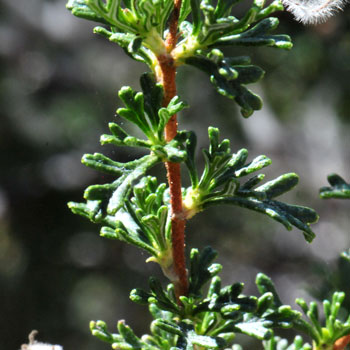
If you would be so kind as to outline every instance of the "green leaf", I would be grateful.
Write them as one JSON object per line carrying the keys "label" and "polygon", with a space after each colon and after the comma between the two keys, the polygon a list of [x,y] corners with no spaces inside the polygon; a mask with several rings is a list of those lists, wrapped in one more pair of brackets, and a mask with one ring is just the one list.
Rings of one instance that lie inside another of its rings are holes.
{"label": "green leaf", "polygon": [[130,167],[132,163],[131,162],[126,164],[124,163],[116,162],[107,157],[102,154],[98,153],[94,153],[93,155],[91,154],[85,154],[82,159],[82,163],[87,166],[96,170],[106,173],[118,176],[121,176],[127,167]]}
{"label": "green leaf", "polygon": [[200,0],[190,0],[190,3],[192,11],[191,13],[192,15],[192,21],[193,29],[192,33],[193,35],[197,35],[199,32],[201,28],[202,23],[200,9]]}
{"label": "green leaf", "polygon": [[[294,226],[302,231],[306,240],[310,243],[315,236],[309,225],[318,220],[318,216],[313,209],[302,206],[287,204],[273,199],[291,190],[298,182],[298,176],[294,173],[285,174],[254,189],[264,177],[263,173],[255,176],[241,183],[241,178],[257,171],[271,164],[271,160],[265,156],[259,156],[246,164],[249,152],[245,149],[241,149],[236,154],[231,154],[228,140],[219,141],[219,130],[214,128],[208,128],[210,143],[209,150],[204,150],[205,166],[202,176],[199,182],[192,182],[192,188],[187,190],[184,202],[185,209],[193,216],[195,213],[215,205],[230,204],[253,210],[264,214],[281,223],[289,230]],[[196,174],[193,161],[187,161],[186,165],[189,166],[190,172]],[[191,151],[187,145],[187,150],[192,158],[195,151],[192,145]],[[196,177],[192,177],[196,181]]]}
{"label": "green leaf", "polygon": [[[177,341],[176,347],[180,349],[187,350],[191,350],[195,349],[195,346],[199,346],[208,349],[221,349],[226,345],[226,341],[222,338],[209,336],[199,335],[195,332],[192,325],[186,324],[184,322],[180,322],[176,327],[174,325],[173,330],[174,334],[178,334],[179,336],[178,343]],[[171,329],[168,330],[171,331]]]}
{"label": "green leaf", "polygon": [[191,265],[189,279],[189,295],[197,298],[201,296],[201,290],[204,284],[208,282],[209,280],[220,272],[221,267],[213,269],[213,260],[217,257],[217,252],[210,247],[206,247],[201,253],[200,255],[197,249],[191,249]]}
{"label": "green leaf", "polygon": [[309,225],[317,221],[318,220],[318,216],[315,211],[310,208],[299,206],[291,205],[272,200],[261,200],[254,198],[244,198],[236,196],[227,198],[209,200],[203,204],[203,210],[214,205],[228,204],[235,205],[265,214],[275,220],[283,224],[289,231],[294,226],[302,231],[306,241],[310,243],[314,239],[315,235]]}
{"label": "green leaf", "polygon": [[310,321],[301,319],[294,322],[295,328],[302,331],[311,337],[318,348],[332,348],[336,340],[350,333],[350,317],[347,311],[347,315],[343,315],[338,318],[340,308],[346,294],[342,292],[334,292],[331,300],[324,300],[323,304],[324,308],[325,319],[324,321],[319,318],[317,304],[314,302],[310,302],[309,307],[304,300],[300,298],[295,301],[300,306],[307,317]]}
{"label": "green leaf", "polygon": [[[209,75],[211,81],[219,93],[231,99],[233,99],[242,107],[241,112],[244,117],[248,117],[252,114],[254,110],[259,110],[262,106],[262,102],[260,98],[244,86],[244,85],[256,82],[262,78],[265,72],[259,67],[251,65],[239,65],[233,60],[225,58],[222,59],[217,62],[203,56],[196,55],[186,59],[185,63],[195,67],[203,71]],[[227,74],[228,69],[229,69],[236,74]]]}
{"label": "green leaf", "polygon": [[270,338],[273,334],[272,330],[268,329],[264,326],[264,321],[254,318],[250,319],[248,319],[243,322],[236,324],[234,328],[235,331],[242,333],[261,340],[266,340]]}
{"label": "green leaf", "polygon": [[265,193],[267,198],[270,199],[274,198],[283,194],[289,191],[297,185],[299,181],[299,178],[297,174],[293,173],[289,173],[280,176],[277,178],[264,184],[256,189],[256,191],[263,192]]}
{"label": "green leaf", "polygon": [[266,293],[271,293],[273,296],[273,303],[275,307],[276,308],[281,307],[282,303],[276,291],[274,284],[270,278],[264,274],[263,273],[259,273],[256,278],[256,284],[260,293],[263,295],[266,295]]}
{"label": "green leaf", "polygon": [[290,37],[287,35],[271,35],[267,33],[277,28],[279,22],[278,18],[270,17],[264,19],[257,24],[252,28],[242,33],[227,36],[223,37],[216,41],[215,46],[225,45],[254,46],[268,46],[286,49],[290,49],[292,45]]}
{"label": "green leaf", "polygon": [[133,348],[131,349],[142,349],[142,345],[140,341],[129,326],[125,325],[125,322],[123,321],[119,321],[118,324],[118,330],[120,334],[124,339],[126,343],[131,344],[129,345]]}
{"label": "green leaf", "polygon": [[336,174],[330,174],[328,177],[328,181],[331,186],[332,187],[322,187],[320,190],[320,197],[324,199],[332,198],[343,199],[350,199],[350,184],[346,183],[344,179],[338,175]]}
{"label": "green leaf", "polygon": [[150,277],[149,282],[152,298],[152,303],[156,304],[160,309],[167,311],[169,311],[175,314],[179,314],[180,310],[176,302],[176,299],[171,297],[173,296],[167,292],[164,291],[158,279],[154,278],[155,277]]}
{"label": "green leaf", "polygon": [[106,323],[102,321],[96,321],[98,322],[91,321],[90,324],[90,329],[93,336],[95,336],[101,340],[109,343],[112,344],[116,342],[120,342],[124,340],[123,339],[119,334],[112,334],[108,332]]}
{"label": "green leaf", "polygon": [[74,16],[85,19],[105,24],[110,24],[104,18],[98,15],[93,11],[90,8],[87,4],[85,0],[69,0],[66,5],[66,8],[71,11]]}

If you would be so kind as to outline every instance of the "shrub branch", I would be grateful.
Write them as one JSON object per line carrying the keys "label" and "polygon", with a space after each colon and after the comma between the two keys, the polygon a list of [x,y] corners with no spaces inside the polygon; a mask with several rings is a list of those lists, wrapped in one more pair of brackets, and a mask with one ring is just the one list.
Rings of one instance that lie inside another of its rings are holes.
{"label": "shrub branch", "polygon": [[[176,278],[174,282],[175,286],[175,292],[178,300],[180,295],[187,295],[188,285],[185,257],[185,219],[183,215],[181,180],[181,171],[179,163],[166,162],[167,176],[170,191],[170,195],[172,215],[171,223],[172,227],[172,243],[173,267]],[[160,69],[157,79],[162,83],[164,91],[163,106],[167,106],[170,101],[176,94],[176,69],[175,62],[171,54],[157,56]],[[174,0],[174,7],[169,26],[169,32],[166,41],[167,51],[169,52],[175,47],[177,40],[177,32],[178,22],[181,4],[181,0]],[[177,135],[177,117],[175,113],[171,118],[167,124],[165,130],[165,138],[168,143]]]}

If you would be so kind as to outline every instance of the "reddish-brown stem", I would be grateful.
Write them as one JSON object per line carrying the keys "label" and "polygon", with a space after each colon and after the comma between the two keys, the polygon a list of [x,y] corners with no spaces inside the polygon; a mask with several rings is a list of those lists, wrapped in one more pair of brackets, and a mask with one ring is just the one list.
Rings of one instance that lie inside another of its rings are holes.
{"label": "reddish-brown stem", "polygon": [[[172,216],[171,222],[172,226],[172,251],[174,272],[176,276],[176,280],[174,281],[177,298],[182,295],[187,295],[188,286],[187,273],[185,259],[185,219],[183,216],[182,201],[181,178],[180,163],[166,162],[167,175],[170,193]],[[163,105],[167,106],[170,101],[176,94],[176,84],[175,79],[176,73],[176,69],[173,58],[170,54],[167,54],[158,56],[158,60],[161,74],[157,78],[162,83],[164,91]],[[167,124],[165,130],[165,138],[168,143],[177,135],[177,118],[174,114]]]}
{"label": "reddish-brown stem", "polygon": [[[172,251],[174,272],[176,276],[174,283],[176,295],[179,303],[179,296],[183,295],[187,295],[188,289],[188,283],[185,256],[185,219],[183,215],[182,202],[181,177],[180,163],[166,162],[167,176],[169,185],[172,215],[171,223],[172,237]],[[177,33],[178,21],[181,4],[181,0],[174,0],[174,8],[169,25],[169,32],[166,41],[167,54],[162,54],[157,57],[160,69],[157,79],[162,83],[164,91],[163,106],[167,106],[170,101],[176,94],[176,66],[173,58],[170,53],[176,45],[177,39]],[[174,114],[167,124],[165,130],[165,139],[168,143],[177,135],[177,118]]]}
{"label": "reddish-brown stem", "polygon": [[180,13],[181,5],[182,0],[174,0],[174,6],[171,18],[170,17],[169,27],[169,31],[166,40],[166,44],[168,52],[169,52],[175,48],[177,42],[177,38],[178,22]]}
{"label": "reddish-brown stem", "polygon": [[340,338],[335,342],[333,346],[333,350],[344,350],[346,346],[350,343],[350,335],[348,335]]}

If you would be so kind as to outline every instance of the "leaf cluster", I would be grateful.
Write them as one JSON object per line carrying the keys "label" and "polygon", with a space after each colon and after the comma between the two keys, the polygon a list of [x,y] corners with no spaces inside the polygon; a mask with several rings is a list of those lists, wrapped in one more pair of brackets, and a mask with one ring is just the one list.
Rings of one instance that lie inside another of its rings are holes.
{"label": "leaf cluster", "polygon": [[314,210],[306,207],[288,204],[275,200],[275,198],[289,191],[297,185],[299,177],[294,173],[284,174],[275,179],[256,187],[265,178],[264,174],[253,175],[246,182],[242,182],[241,178],[252,174],[271,164],[271,160],[263,155],[257,157],[248,163],[248,151],[244,148],[235,153],[231,153],[229,140],[219,141],[219,130],[211,127],[208,130],[210,145],[208,150],[204,149],[203,153],[205,161],[205,168],[200,178],[195,165],[195,153],[196,139],[194,133],[189,133],[186,143],[187,157],[186,164],[189,170],[192,183],[192,187],[187,189],[184,204],[187,209],[192,215],[209,207],[223,204],[234,205],[250,209],[264,214],[281,223],[289,230],[294,226],[301,230],[309,243],[313,240],[314,234],[310,228],[310,224],[317,221],[318,217]]}
{"label": "leaf cluster", "polygon": [[[192,11],[192,23],[185,21],[181,24],[183,39],[175,50],[175,55],[186,64],[193,66],[208,74],[211,82],[219,93],[235,101],[241,108],[241,112],[244,117],[248,117],[256,110],[262,109],[262,99],[244,85],[257,82],[264,76],[264,72],[259,66],[250,65],[250,57],[227,57],[219,48],[226,46],[268,46],[277,48],[290,49],[292,46],[290,37],[286,35],[274,35],[270,33],[277,27],[279,22],[277,18],[266,16],[283,9],[282,3],[275,1],[265,8],[265,1],[256,0],[240,20],[231,14],[232,9],[241,1],[217,1],[216,6],[212,0],[189,0],[184,2],[184,7]],[[184,18],[187,13],[184,9]]]}
{"label": "leaf cluster", "polygon": [[[149,282],[150,292],[139,289],[132,290],[130,297],[133,301],[148,306],[154,320],[151,325],[151,335],[145,335],[140,338],[121,320],[118,324],[118,334],[109,333],[104,322],[100,321],[91,323],[92,334],[110,343],[113,348],[122,349],[193,349],[196,345],[210,349],[221,349],[231,345],[236,333],[242,333],[262,340],[270,339],[273,335],[273,328],[289,328],[293,326],[293,322],[300,318],[300,313],[281,303],[273,284],[267,276],[259,274],[256,281],[261,297],[247,296],[242,294],[244,283],[238,283],[222,288],[220,279],[217,275],[221,269],[220,265],[213,262],[217,253],[208,246],[201,254],[194,248],[191,253],[190,286],[188,297],[181,296],[181,305],[177,304],[173,286],[171,283],[165,291],[157,279],[151,278]],[[209,291],[204,296],[204,288],[209,281]]]}
{"label": "leaf cluster", "polygon": [[75,16],[101,23],[105,26],[97,26],[94,31],[122,47],[126,53],[134,59],[146,63],[154,73],[158,70],[160,58],[166,56],[177,66],[184,64],[190,65],[201,70],[209,75],[211,82],[219,93],[236,101],[241,108],[242,115],[248,117],[256,110],[262,109],[262,101],[258,96],[248,89],[245,85],[257,82],[263,77],[264,71],[260,68],[250,64],[250,57],[226,57],[219,48],[227,46],[235,47],[240,46],[265,46],[286,49],[292,48],[290,36],[279,34],[270,34],[277,28],[279,22],[277,18],[269,16],[274,12],[284,10],[281,2],[277,0],[265,7],[265,0],[255,0],[241,19],[232,15],[232,11],[241,1],[186,0],[182,1],[178,22],[179,26],[179,41],[174,49],[169,53],[165,41],[167,33],[166,26],[173,8],[173,0],[108,0],[104,2],[100,0],[69,0],[67,7]]}
{"label": "leaf cluster", "polygon": [[302,298],[298,298],[296,302],[300,307],[309,320],[300,319],[295,322],[295,328],[302,331],[312,338],[316,345],[316,349],[333,349],[333,346],[336,340],[350,333],[350,315],[347,311],[346,316],[340,312],[342,303],[343,303],[345,296],[345,292],[335,292],[330,300],[323,300],[323,310],[325,319],[324,322],[320,319],[318,306],[316,302],[312,302],[308,305]]}

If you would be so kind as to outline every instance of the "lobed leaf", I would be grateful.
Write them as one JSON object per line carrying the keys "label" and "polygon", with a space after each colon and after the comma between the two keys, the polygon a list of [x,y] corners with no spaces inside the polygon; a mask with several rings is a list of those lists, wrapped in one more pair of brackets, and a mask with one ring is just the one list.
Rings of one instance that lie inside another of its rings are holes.
{"label": "lobed leaf", "polygon": [[105,24],[110,24],[104,18],[98,15],[92,10],[90,8],[87,4],[85,0],[68,0],[66,7],[69,11],[71,11],[74,16],[88,20],[89,20]]}
{"label": "lobed leaf", "polygon": [[219,130],[214,128],[209,128],[208,132],[210,141],[210,149],[202,151],[205,157],[205,167],[199,183],[197,170],[195,169],[193,157],[195,151],[193,141],[185,143],[186,150],[191,158],[186,162],[193,180],[191,188],[187,189],[184,202],[185,208],[192,216],[196,213],[212,206],[226,204],[235,205],[262,213],[281,223],[289,230],[294,226],[302,231],[306,240],[310,243],[315,236],[309,225],[318,220],[318,216],[314,210],[307,207],[288,204],[275,200],[275,198],[291,190],[298,182],[298,176],[294,173],[285,174],[254,189],[264,178],[263,174],[256,175],[241,184],[241,178],[257,171],[271,164],[271,160],[265,156],[260,156],[247,163],[248,151],[243,149],[232,155],[231,153],[228,140],[219,141]]}
{"label": "lobed leaf", "polygon": [[320,197],[324,199],[332,198],[343,199],[349,199],[350,197],[350,184],[346,183],[344,179],[338,175],[336,174],[330,174],[328,177],[328,181],[331,186],[332,187],[322,187],[320,190]]}
{"label": "lobed leaf", "polygon": [[[211,82],[219,93],[231,99],[234,99],[241,108],[241,114],[245,117],[249,117],[255,110],[259,110],[262,106],[262,102],[260,98],[244,86],[258,81],[264,76],[264,71],[259,67],[251,65],[240,65],[233,61],[228,60],[225,58],[218,61],[217,62],[204,56],[196,55],[186,59],[186,63],[199,69],[208,74]],[[228,69],[231,74],[228,74]]]}

